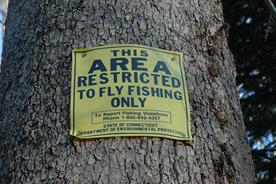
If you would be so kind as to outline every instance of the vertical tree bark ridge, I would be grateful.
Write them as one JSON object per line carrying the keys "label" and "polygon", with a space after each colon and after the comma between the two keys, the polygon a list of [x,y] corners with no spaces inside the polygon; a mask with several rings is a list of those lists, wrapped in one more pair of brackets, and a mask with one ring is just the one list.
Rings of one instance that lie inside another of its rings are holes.
{"label": "vertical tree bark ridge", "polygon": [[[187,183],[191,184],[204,183],[253,183],[254,173],[250,151],[246,138],[235,82],[235,69],[232,56],[229,50],[224,30],[221,2],[216,0],[189,0],[185,1],[153,0],[105,0],[77,0],[73,1],[63,0],[50,1],[20,0],[10,0],[4,44],[4,50],[0,76],[0,177],[0,183]],[[194,140],[190,142],[176,141],[160,138],[149,138],[143,137],[96,139],[91,141],[74,141],[69,136],[69,105],[70,97],[71,49],[89,47],[117,43],[137,43],[182,52],[185,56],[185,62],[192,117],[192,133]]]}

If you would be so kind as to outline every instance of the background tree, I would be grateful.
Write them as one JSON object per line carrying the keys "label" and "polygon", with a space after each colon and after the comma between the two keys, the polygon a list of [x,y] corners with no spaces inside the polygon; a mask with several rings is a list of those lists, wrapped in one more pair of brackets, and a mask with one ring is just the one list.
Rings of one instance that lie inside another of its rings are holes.
{"label": "background tree", "polygon": [[[171,183],[253,183],[254,173],[249,147],[247,143],[235,82],[235,73],[233,59],[229,51],[224,31],[224,24],[221,3],[215,0],[160,1],[94,0],[57,1],[10,0],[4,44],[4,50],[0,76],[0,176],[0,183],[51,183],[55,182],[62,183]],[[191,105],[192,121],[192,133],[194,140],[189,142],[177,141],[161,138],[152,138],[142,137],[99,139],[87,141],[72,140],[69,136],[69,115],[71,60],[71,49],[110,44],[114,43],[137,43],[182,52],[185,56],[185,65]]]}
{"label": "background tree", "polygon": [[276,41],[275,26],[275,20],[273,20],[271,13],[263,1],[255,0],[224,0],[224,13],[226,21],[229,23],[229,41],[230,47],[235,57],[237,69],[237,84],[239,88],[244,119],[248,132],[248,138],[253,151],[253,155],[257,176],[257,183],[265,183],[269,184],[276,183],[276,123],[276,92],[275,88],[276,72],[276,56],[275,45]]}

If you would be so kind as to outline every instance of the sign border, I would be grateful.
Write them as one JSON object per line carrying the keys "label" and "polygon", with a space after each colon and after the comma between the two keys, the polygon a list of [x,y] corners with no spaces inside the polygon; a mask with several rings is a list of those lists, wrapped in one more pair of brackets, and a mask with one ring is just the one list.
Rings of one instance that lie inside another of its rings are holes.
{"label": "sign border", "polygon": [[[189,105],[188,92],[184,86],[184,82],[186,82],[186,77],[184,72],[183,55],[182,53],[178,52],[170,51],[166,50],[142,45],[134,44],[113,44],[115,45],[98,46],[98,47],[79,49],[72,49],[72,69],[73,71],[71,77],[71,82],[73,82],[73,89],[71,83],[71,96],[73,93],[73,98],[69,99],[71,100],[71,106],[70,111],[74,111],[71,114],[71,126],[70,135],[80,138],[89,139],[98,138],[113,137],[115,137],[111,135],[121,134],[121,137],[125,137],[130,136],[134,134],[137,134],[137,136],[154,137],[158,137],[158,135],[162,136],[162,138],[171,137],[177,138],[179,140],[192,140],[191,132],[190,127],[190,109]],[[115,133],[117,132],[106,134],[102,134],[82,136],[81,137],[76,134],[74,134],[75,132],[75,91],[76,85],[75,87],[76,75],[76,67],[77,59],[76,55],[77,53],[81,53],[103,49],[119,48],[123,47],[142,48],[150,50],[157,52],[161,52],[174,55],[178,57],[179,59],[179,64],[181,72],[181,76],[183,88],[184,98],[185,101],[186,121],[187,136],[186,137],[160,133],[149,133],[139,132]],[[74,81],[72,80],[74,77]],[[155,134],[156,136],[152,135]],[[104,136],[106,137],[101,137]]]}

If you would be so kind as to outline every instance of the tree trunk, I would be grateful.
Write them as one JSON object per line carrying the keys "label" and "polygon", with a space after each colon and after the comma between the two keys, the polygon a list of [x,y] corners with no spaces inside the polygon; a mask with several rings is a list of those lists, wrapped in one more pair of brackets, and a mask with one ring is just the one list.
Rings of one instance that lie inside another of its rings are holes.
{"label": "tree trunk", "polygon": [[[0,81],[0,159],[0,183],[166,183],[186,183],[190,184],[209,183],[237,183],[242,184],[253,183],[254,173],[250,151],[246,138],[238,96],[235,84],[235,69],[232,56],[227,45],[221,2],[216,0],[170,0],[105,0],[73,0],[58,0],[54,1],[44,0],[10,0],[4,44],[4,49]],[[69,113],[71,70],[71,49],[90,47],[117,43],[135,43],[182,52],[185,56],[185,64],[191,107],[192,131],[193,141],[185,142],[159,138],[138,137],[97,139],[86,141],[75,141],[69,135]]]}

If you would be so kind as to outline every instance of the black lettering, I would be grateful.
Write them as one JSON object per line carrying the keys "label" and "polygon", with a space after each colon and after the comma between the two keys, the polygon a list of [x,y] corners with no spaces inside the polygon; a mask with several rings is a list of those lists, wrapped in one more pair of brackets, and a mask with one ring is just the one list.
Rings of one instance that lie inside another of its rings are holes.
{"label": "black lettering", "polygon": [[87,82],[87,77],[85,76],[79,76],[78,79],[78,87],[85,86],[87,86],[86,80]]}
{"label": "black lettering", "polygon": [[115,96],[115,93],[113,92],[111,87],[108,87],[108,96]]}
{"label": "black lettering", "polygon": [[118,75],[121,73],[119,72],[113,72],[109,74],[113,75],[113,82],[116,83],[118,82]]}
{"label": "black lettering", "polygon": [[105,84],[109,82],[109,80],[107,76],[109,75],[106,73],[101,73],[100,76],[99,76],[101,80],[100,79],[100,84]]}
{"label": "black lettering", "polygon": [[143,86],[142,88],[142,92],[143,96],[149,96],[150,92],[149,93],[149,88],[147,86]]}
{"label": "black lettering", "polygon": [[113,97],[115,98],[112,98],[111,102],[111,106],[114,107],[118,107],[120,104],[120,99],[117,97]]}
{"label": "black lettering", "polygon": [[121,107],[126,107],[124,106],[129,107],[130,107],[130,102],[129,98],[126,98],[122,97],[121,100]]}
{"label": "black lettering", "polygon": [[[140,80],[141,82],[146,84],[149,83],[149,78],[148,80],[149,74],[147,73],[141,73],[140,76]],[[147,76],[147,80],[146,78]]]}
{"label": "black lettering", "polygon": [[141,50],[140,52],[141,56],[146,57],[148,57],[148,54],[146,50]]}
{"label": "black lettering", "polygon": [[114,57],[116,57],[119,51],[120,50],[111,50],[111,52],[112,52]]}
{"label": "black lettering", "polygon": [[131,50],[127,49],[129,50],[122,50],[122,56],[125,56],[127,53],[127,56],[131,56]]}
{"label": "black lettering", "polygon": [[135,86],[128,86],[128,95],[133,95]]}
{"label": "black lettering", "polygon": [[145,105],[146,98],[140,98],[139,96],[138,100],[140,101],[141,107],[144,107]]}
{"label": "black lettering", "polygon": [[102,87],[100,88],[99,89],[99,97],[102,97],[103,95],[106,91],[105,92],[106,88],[107,87]]}
{"label": "black lettering", "polygon": [[140,86],[136,86],[136,95],[139,96],[140,96],[141,88]]}
{"label": "black lettering", "polygon": [[129,72],[122,72],[122,82],[127,82],[131,83],[131,73]]}
{"label": "black lettering", "polygon": [[118,93],[118,95],[121,95],[123,88],[123,86],[115,86],[116,89]]}
{"label": "black lettering", "polygon": [[170,90],[166,90],[164,91],[165,95],[164,93],[165,98],[168,98],[168,96],[171,100],[172,98],[172,91]]}
{"label": "black lettering", "polygon": [[133,56],[137,56],[137,50],[133,50],[133,54],[134,52]]}
{"label": "black lettering", "polygon": [[174,98],[180,101],[182,101],[182,93],[178,91],[175,91],[174,94]]}
{"label": "black lettering", "polygon": [[83,99],[83,94],[85,90],[78,90],[80,98],[81,99]]}
{"label": "black lettering", "polygon": [[95,74],[92,75],[89,75],[88,79],[89,77],[89,83],[88,81],[89,86],[98,84],[95,82],[93,82],[97,79],[93,78],[97,75]]}
{"label": "black lettering", "polygon": [[103,60],[97,59],[95,60],[94,61],[88,73],[89,74],[90,74],[97,70],[100,70],[101,72],[106,71],[107,71],[107,70],[102,61]]}
{"label": "black lettering", "polygon": [[154,96],[159,97],[160,96],[160,92],[159,88],[151,88],[151,94],[154,98]]}
{"label": "black lettering", "polygon": [[165,86],[169,87],[170,86],[169,83],[169,76],[162,76],[162,85]]}
{"label": "black lettering", "polygon": [[157,85],[158,85],[158,77],[160,77],[160,75],[158,74],[151,74],[154,78],[153,77],[154,81],[154,84]]}
{"label": "black lettering", "polygon": [[128,62],[128,59],[126,58],[111,58],[111,71],[117,71],[117,69],[118,65],[121,69],[122,70],[128,70],[127,66],[126,66]]}
{"label": "black lettering", "polygon": [[176,88],[180,87],[181,83],[180,80],[174,77],[172,77],[172,87]]}
{"label": "black lettering", "polygon": [[148,69],[141,66],[144,66],[144,62],[148,60],[145,58],[132,58],[132,70],[144,71],[148,71]]}
{"label": "black lettering", "polygon": [[88,98],[93,98],[95,96],[95,92],[94,89],[88,89],[86,92],[87,99]]}
{"label": "black lettering", "polygon": [[171,74],[166,64],[164,64],[166,63],[162,61],[158,61],[153,71],[153,72],[158,73],[160,71],[166,72],[165,73],[165,74],[170,75],[171,75]]}
{"label": "black lettering", "polygon": [[137,83],[139,82],[138,75],[138,73],[136,72],[134,72],[134,82]]}

